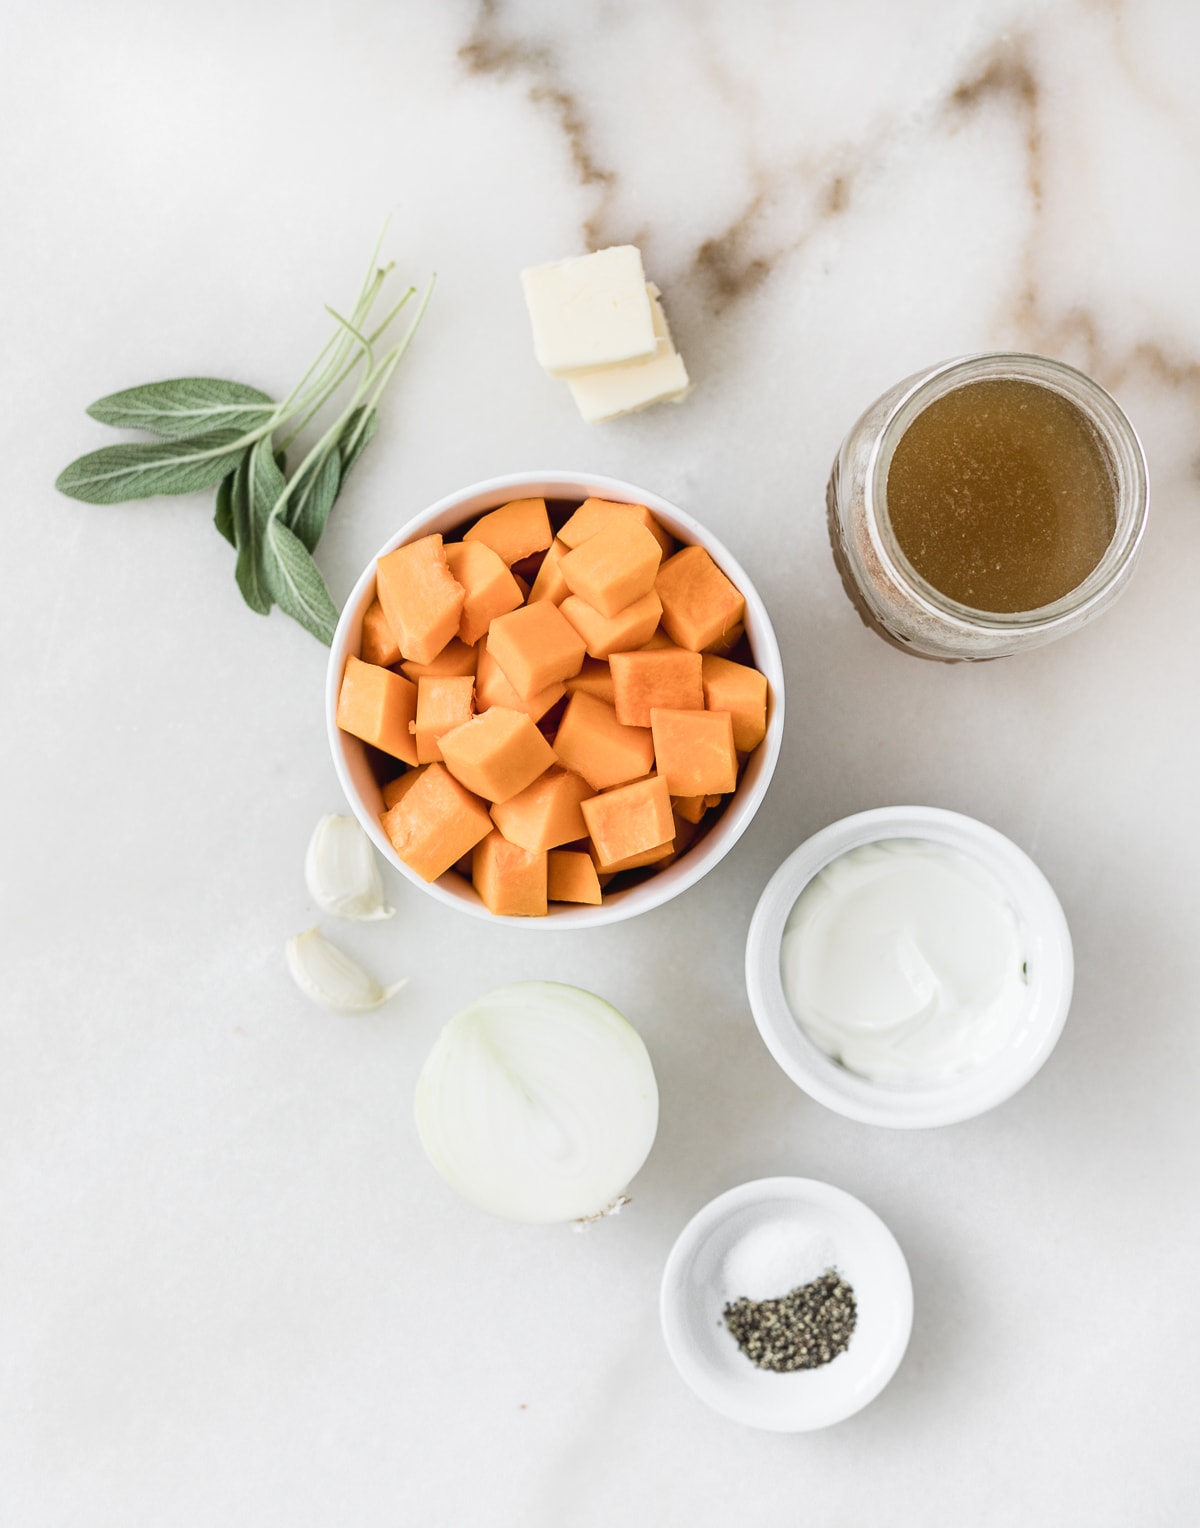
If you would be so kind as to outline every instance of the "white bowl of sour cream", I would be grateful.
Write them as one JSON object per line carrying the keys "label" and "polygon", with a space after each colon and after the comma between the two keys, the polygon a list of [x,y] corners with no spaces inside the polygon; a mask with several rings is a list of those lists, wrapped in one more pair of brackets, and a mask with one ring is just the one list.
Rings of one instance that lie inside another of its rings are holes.
{"label": "white bowl of sour cream", "polygon": [[805,842],[780,867],[761,895],[747,941],[746,972],[750,1004],[762,1038],[781,1068],[810,1096],[848,1118],[909,1129],[948,1124],[979,1115],[1017,1092],[1042,1066],[1062,1033],[1073,989],[1073,957],[1069,929],[1055,893],[1035,863],[1009,839],[975,819],[935,807],[880,808],[837,821]]}

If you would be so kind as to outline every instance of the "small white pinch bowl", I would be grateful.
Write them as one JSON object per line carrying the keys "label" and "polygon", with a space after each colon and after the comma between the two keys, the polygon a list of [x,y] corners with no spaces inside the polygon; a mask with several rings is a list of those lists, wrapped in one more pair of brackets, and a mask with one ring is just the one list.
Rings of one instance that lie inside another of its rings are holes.
{"label": "small white pinch bowl", "polygon": [[[711,1201],[686,1225],[667,1259],[661,1287],[661,1322],[666,1348],[680,1375],[697,1396],[716,1411],[743,1425],[778,1432],[806,1432],[832,1425],[860,1411],[882,1391],[897,1370],[907,1348],[913,1320],[913,1287],[904,1254],[885,1223],[861,1201],[833,1185],[805,1178],[775,1177],[744,1183]],[[747,1292],[731,1286],[726,1261],[742,1239],[770,1224],[797,1229],[832,1244],[835,1270],[854,1288],[858,1318],[847,1349],[822,1367],[785,1374],[758,1369],[739,1349],[723,1318],[724,1307]]]}
{"label": "small white pinch bowl", "polygon": [[[745,571],[712,533],[666,499],[625,482],[598,475],[549,470],[494,477],[447,495],[402,526],[370,560],[347,599],[332,641],[326,684],[325,705],[328,734],[336,773],[353,813],[383,858],[407,879],[440,902],[493,923],[545,929],[574,930],[616,923],[664,904],[697,882],[720,862],[746,830],[766,794],[779,756],[784,722],[784,681],[779,649],[766,607]],[[363,744],[336,726],[337,695],[348,656],[360,653],[362,617],[374,598],[376,560],[406,542],[434,532],[447,534],[508,501],[526,497],[582,502],[588,496],[646,506],[681,544],[700,544],[745,597],[745,630],[757,668],[766,675],[770,691],[767,734],[749,760],[737,790],[710,832],[669,867],[624,890],[606,895],[600,907],[551,903],[547,917],[502,917],[489,912],[468,880],[452,871],[427,884],[399,859],[378,823],[383,801]]]}
{"label": "small white pinch bowl", "polygon": [[[940,808],[897,805],[863,812],[833,823],[804,842],[784,861],[763,891],[751,923],[746,946],[746,979],[750,1006],[763,1041],[782,1070],[808,1095],[841,1115],[864,1123],[902,1128],[943,1126],[976,1117],[1017,1093],[1047,1061],[1063,1029],[1072,997],[1074,967],[1071,937],[1061,905],[1047,879],[1033,861],[1008,838],[978,820]],[[884,1086],[844,1068],[811,1040],[792,1013],[783,988],[780,958],[782,937],[790,913],[801,891],[824,866],[851,849],[890,838],[928,839],[967,854],[995,877],[1015,908],[1025,948],[1029,997],[1026,1012],[1008,1047],[989,1060],[942,1083],[925,1088]]]}

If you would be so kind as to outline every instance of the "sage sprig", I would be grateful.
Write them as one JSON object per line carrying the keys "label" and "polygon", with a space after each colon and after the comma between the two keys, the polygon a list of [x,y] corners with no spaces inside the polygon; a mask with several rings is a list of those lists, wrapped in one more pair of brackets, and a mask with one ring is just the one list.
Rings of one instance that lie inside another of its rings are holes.
{"label": "sage sprig", "polygon": [[[410,344],[433,292],[431,279],[402,338],[381,353],[379,347],[390,327],[417,292],[410,286],[373,328],[370,316],[394,265],[377,266],[378,245],[357,299],[347,317],[328,307],[336,330],[295,388],[279,403],[254,387],[213,378],[182,378],[125,389],[94,402],[86,412],[104,425],[156,434],[158,441],[112,445],[76,459],[60,475],[55,486],[67,495],[90,503],[107,504],[216,487],[214,525],[236,551],[235,577],[244,600],[255,612],[266,615],[275,604],[328,646],[339,613],[312,555],[349,473],[377,431],[379,399]],[[287,455],[302,432],[319,417],[336,393],[342,406],[288,476]]]}

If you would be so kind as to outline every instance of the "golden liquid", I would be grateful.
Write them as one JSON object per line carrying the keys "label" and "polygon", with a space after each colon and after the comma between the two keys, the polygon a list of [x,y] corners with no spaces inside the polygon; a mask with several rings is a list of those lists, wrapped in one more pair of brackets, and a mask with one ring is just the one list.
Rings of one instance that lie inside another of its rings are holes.
{"label": "golden liquid", "polygon": [[1011,613],[1036,610],[1061,598],[1079,585],[1102,559],[1116,529],[1116,489],[1110,457],[1091,424],[1075,404],[1048,388],[1013,378],[966,383],[931,403],[908,425],[895,450],[886,480],[887,514],[897,542],[913,568],[929,585],[955,601],[982,612]]}

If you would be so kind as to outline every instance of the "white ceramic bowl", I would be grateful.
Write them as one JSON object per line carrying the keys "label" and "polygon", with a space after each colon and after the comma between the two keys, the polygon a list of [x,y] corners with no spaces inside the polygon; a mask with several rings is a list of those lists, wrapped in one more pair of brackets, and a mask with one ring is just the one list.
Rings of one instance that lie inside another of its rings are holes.
{"label": "white ceramic bowl", "polygon": [[[345,604],[332,642],[325,696],[327,727],[335,769],[349,805],[380,854],[400,873],[441,902],[492,922],[538,928],[576,929],[614,923],[659,906],[693,885],[726,855],[750,823],[768,788],[779,755],[784,717],[783,673],[777,642],[763,602],[742,567],[710,532],[668,501],[625,482],[592,474],[546,471],[498,476],[448,495],[405,524],[377,552],[358,579]],[[546,918],[501,917],[490,913],[467,880],[451,871],[432,884],[425,882],[398,858],[378,823],[383,801],[363,744],[336,727],[337,694],[348,655],[359,653],[362,617],[375,595],[376,560],[407,541],[436,532],[447,534],[507,501],[524,497],[577,501],[592,497],[646,505],[679,542],[703,546],[746,599],[745,627],[756,665],[766,676],[770,690],[767,735],[749,760],[739,787],[712,830],[668,868],[629,888],[606,895],[600,907],[552,903]]]}
{"label": "white ceramic bowl", "polygon": [[[1043,1065],[1060,1037],[1070,1004],[1074,971],[1071,939],[1062,908],[1044,875],[1027,855],[1002,834],[971,817],[932,807],[896,806],[867,811],[838,821],[808,839],[785,860],[763,891],[751,923],[746,950],[746,979],[751,1008],[764,1042],[785,1073],[810,1096],[844,1116],[866,1123],[907,1128],[945,1125],[977,1116],[1015,1094]],[[987,1062],[939,1085],[921,1089],[882,1086],[843,1068],[811,1040],[794,1017],[784,994],[780,962],[781,940],[790,911],[803,888],[830,861],[849,850],[888,838],[926,839],[949,846],[975,859],[1001,883],[1017,913],[1026,952],[1030,1002],[1009,1046]]]}
{"label": "white ceramic bowl", "polygon": [[[901,1362],[909,1340],[913,1313],[913,1292],[908,1267],[898,1243],[880,1218],[859,1200],[834,1186],[806,1178],[779,1177],[748,1182],[711,1200],[685,1227],[667,1259],[661,1289],[661,1320],[666,1347],[683,1380],[711,1408],[744,1425],[780,1432],[810,1431],[836,1423],[858,1412],[882,1391]],[[784,1374],[760,1370],[740,1352],[722,1317],[725,1306],[748,1292],[733,1286],[737,1268],[731,1256],[745,1238],[766,1228],[809,1234],[832,1248],[834,1267],[854,1289],[858,1316],[847,1350],[822,1367]]]}

